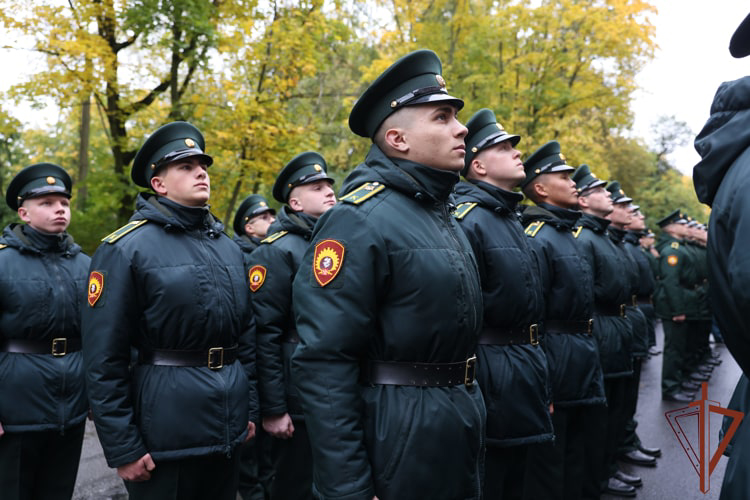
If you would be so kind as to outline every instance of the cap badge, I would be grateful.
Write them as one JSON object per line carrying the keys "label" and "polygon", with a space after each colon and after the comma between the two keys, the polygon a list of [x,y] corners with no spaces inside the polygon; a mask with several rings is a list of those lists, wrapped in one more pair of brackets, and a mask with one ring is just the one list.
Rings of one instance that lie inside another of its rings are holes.
{"label": "cap badge", "polygon": [[566,161],[566,157],[561,153],[560,152],[559,156],[562,161]]}
{"label": "cap badge", "polygon": [[49,175],[46,179],[47,184],[52,185],[54,185],[56,182],[54,177],[50,176]]}
{"label": "cap badge", "polygon": [[88,287],[88,302],[90,307],[94,307],[96,303],[99,299],[103,291],[103,287],[104,277],[102,273],[97,271],[91,271],[90,276]]}
{"label": "cap badge", "polygon": [[267,272],[266,268],[260,265],[256,265],[252,267],[248,270],[249,287],[252,292],[256,292],[263,285]]}
{"label": "cap badge", "polygon": [[391,101],[390,106],[392,108],[396,108],[398,106],[398,102],[396,100],[392,100],[394,101]]}
{"label": "cap badge", "polygon": [[194,140],[190,138],[186,138],[185,141],[184,141],[187,147],[191,148],[195,147],[195,142]]}
{"label": "cap badge", "polygon": [[535,173],[538,174],[542,173],[541,172],[541,170],[537,168],[536,170],[535,168]]}
{"label": "cap badge", "polygon": [[262,208],[263,207],[267,206],[266,202],[262,201],[260,201],[259,204]]}
{"label": "cap badge", "polygon": [[477,153],[478,149],[475,145],[474,148],[473,146],[471,150],[473,153]]}
{"label": "cap badge", "polygon": [[621,189],[620,188],[619,192],[622,196],[623,195],[625,194],[623,190]]}
{"label": "cap badge", "polygon": [[342,243],[332,239],[325,239],[316,244],[313,260],[313,273],[318,284],[323,287],[329,284],[338,274],[341,269],[343,262],[345,249]]}
{"label": "cap badge", "polygon": [[435,77],[437,82],[440,87],[444,88],[446,87],[446,83],[445,79],[440,75],[438,73]]}
{"label": "cap badge", "polygon": [[498,129],[498,130],[503,131],[505,130],[503,126],[499,123],[496,123],[496,125]]}
{"label": "cap badge", "polygon": [[313,168],[314,168],[316,172],[321,172],[323,170],[320,164],[314,164]]}

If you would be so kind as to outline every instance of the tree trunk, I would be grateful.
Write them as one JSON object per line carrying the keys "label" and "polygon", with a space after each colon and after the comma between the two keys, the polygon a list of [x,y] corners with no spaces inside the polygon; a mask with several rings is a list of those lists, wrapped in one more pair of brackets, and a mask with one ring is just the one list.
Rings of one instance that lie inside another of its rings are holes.
{"label": "tree trunk", "polygon": [[79,148],[78,177],[77,206],[82,212],[85,208],[87,195],[87,190],[86,181],[89,169],[89,155],[90,125],[91,107],[90,94],[82,101],[81,120],[79,132],[79,139],[80,137]]}

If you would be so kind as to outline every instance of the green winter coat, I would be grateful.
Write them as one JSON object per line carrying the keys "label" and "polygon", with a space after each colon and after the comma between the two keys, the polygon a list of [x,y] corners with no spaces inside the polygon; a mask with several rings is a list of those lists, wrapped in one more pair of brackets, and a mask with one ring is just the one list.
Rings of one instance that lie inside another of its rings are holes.
{"label": "green winter coat", "polygon": [[658,264],[657,285],[654,300],[655,312],[659,318],[671,320],[673,316],[683,315],[694,315],[699,309],[700,300],[695,287],[697,276],[692,254],[683,243],[664,232],[657,245],[660,256]]}

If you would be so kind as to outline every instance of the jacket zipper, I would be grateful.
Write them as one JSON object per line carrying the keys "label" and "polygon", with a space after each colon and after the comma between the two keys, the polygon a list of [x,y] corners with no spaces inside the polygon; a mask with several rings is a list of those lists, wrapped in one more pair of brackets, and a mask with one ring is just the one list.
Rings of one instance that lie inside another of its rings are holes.
{"label": "jacket zipper", "polygon": [[[58,264],[52,259],[46,256],[42,258],[47,260],[50,266],[53,270],[55,280],[60,293],[59,298],[56,302],[57,308],[60,315],[60,320],[59,324],[66,325],[66,312],[65,303],[66,291]],[[66,368],[68,363],[63,355],[59,361],[60,375],[60,388],[58,405],[58,412],[60,420],[59,425],[60,434],[64,434],[66,417],[65,412],[65,398],[66,376],[67,372]]]}

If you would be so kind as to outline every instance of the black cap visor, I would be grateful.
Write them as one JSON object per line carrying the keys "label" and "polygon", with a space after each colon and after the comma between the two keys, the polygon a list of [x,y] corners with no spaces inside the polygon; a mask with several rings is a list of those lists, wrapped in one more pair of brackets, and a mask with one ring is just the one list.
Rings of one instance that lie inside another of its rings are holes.
{"label": "black cap visor", "polygon": [[205,153],[199,148],[188,148],[190,149],[185,149],[173,151],[167,154],[158,161],[154,170],[156,170],[170,163],[190,157],[198,157],[204,161],[207,167],[213,165],[213,158]]}
{"label": "black cap visor", "polygon": [[68,192],[64,186],[59,186],[54,185],[50,186],[47,186],[36,188],[19,195],[19,199],[24,200],[39,197],[52,194],[60,195],[64,196],[69,199],[71,198],[71,193]]}
{"label": "black cap visor", "polygon": [[[433,89],[443,89],[440,87],[433,87],[426,89],[418,89],[397,100],[393,101],[397,105],[391,107],[395,110],[406,106],[410,106],[419,104],[434,103],[444,101],[451,101],[447,102],[460,110],[464,107],[464,101],[448,94],[445,90],[440,91],[436,91]],[[420,91],[424,91],[428,90],[434,93],[419,93]]]}
{"label": "black cap visor", "polygon": [[498,133],[490,135],[475,145],[476,151],[478,152],[482,150],[505,141],[510,141],[512,146],[516,146],[520,141],[520,135],[511,135],[504,131],[499,131]]}
{"label": "black cap visor", "polygon": [[607,185],[607,181],[599,179],[593,181],[585,186],[579,190],[579,193],[582,194],[587,191],[600,187],[603,187]]}

